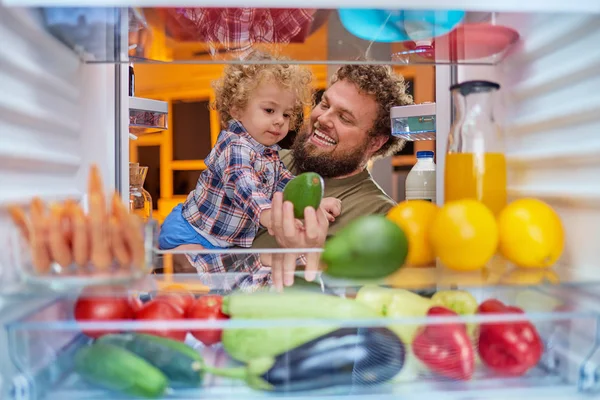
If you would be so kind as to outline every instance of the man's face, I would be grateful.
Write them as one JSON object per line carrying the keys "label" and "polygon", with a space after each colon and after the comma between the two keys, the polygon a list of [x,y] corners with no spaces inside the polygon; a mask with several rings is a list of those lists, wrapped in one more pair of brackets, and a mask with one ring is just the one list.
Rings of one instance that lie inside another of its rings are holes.
{"label": "man's face", "polygon": [[351,82],[342,80],[335,83],[325,92],[320,103],[312,110],[309,128],[297,137],[293,149],[294,158],[298,167],[302,171],[314,171],[326,178],[339,178],[356,173],[361,171],[368,160],[377,149],[369,135],[377,116],[378,106],[373,97],[359,92],[357,86]]}

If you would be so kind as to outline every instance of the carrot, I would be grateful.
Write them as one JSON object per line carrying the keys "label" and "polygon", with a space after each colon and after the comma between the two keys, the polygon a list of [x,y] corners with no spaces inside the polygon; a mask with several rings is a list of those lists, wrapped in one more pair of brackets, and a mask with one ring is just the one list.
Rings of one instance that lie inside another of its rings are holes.
{"label": "carrot", "polygon": [[31,242],[32,258],[33,264],[37,271],[41,273],[46,273],[49,271],[51,263],[50,251],[48,247],[48,220],[45,214],[45,208],[43,202],[38,197],[34,197],[31,203]]}
{"label": "carrot", "polygon": [[23,209],[17,206],[9,206],[8,209],[9,214],[20,232],[23,236],[28,243],[31,235],[30,232],[30,227],[27,218]]}
{"label": "carrot", "polygon": [[90,257],[90,237],[88,221],[80,206],[77,204],[73,204],[70,210],[72,225],[72,249],[74,262],[82,268],[88,264]]}
{"label": "carrot", "polygon": [[114,193],[112,204],[113,206],[113,212],[117,219],[120,226],[123,239],[131,255],[131,262],[133,266],[141,269],[145,267],[145,257],[144,238],[142,232],[142,222],[135,214],[129,214],[120,199],[118,193]]}
{"label": "carrot", "polygon": [[119,265],[124,268],[129,268],[131,265],[131,254],[126,243],[125,242],[122,231],[122,228],[118,220],[115,216],[111,216],[109,221],[110,231],[112,250]]}
{"label": "carrot", "polygon": [[70,247],[68,241],[63,232],[63,222],[64,208],[57,204],[55,204],[50,207],[50,215],[48,219],[48,242],[51,256],[57,263],[63,267],[67,267],[71,265],[73,259]]}
{"label": "carrot", "polygon": [[104,205],[104,201],[99,194],[91,194],[89,198],[89,222],[91,245],[91,261],[94,266],[100,269],[107,269],[110,265],[112,261],[112,257],[110,245],[108,219]]}

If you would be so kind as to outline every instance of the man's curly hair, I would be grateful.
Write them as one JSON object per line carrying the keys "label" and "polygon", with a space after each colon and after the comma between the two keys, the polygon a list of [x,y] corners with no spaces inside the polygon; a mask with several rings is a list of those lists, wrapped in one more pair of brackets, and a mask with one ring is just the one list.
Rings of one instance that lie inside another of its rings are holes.
{"label": "man's curly hair", "polygon": [[[297,130],[303,123],[303,107],[312,105],[312,89],[311,84],[313,76],[310,70],[302,66],[284,63],[287,59],[272,56],[267,53],[257,51],[244,60],[251,62],[247,64],[232,64],[225,67],[223,75],[211,85],[215,91],[216,99],[212,106],[219,114],[222,127],[225,128],[233,117],[230,113],[235,108],[242,110],[247,106],[249,98],[258,85],[266,82],[278,84],[286,90],[290,90],[295,95],[296,101],[290,120],[290,130]],[[261,65],[262,61],[269,62]]]}
{"label": "man's curly hair", "polygon": [[338,81],[348,81],[355,84],[361,93],[373,96],[379,106],[379,110],[372,129],[369,133],[371,137],[375,137],[382,136],[388,138],[387,142],[377,151],[373,155],[373,159],[387,156],[395,153],[403,148],[405,141],[391,135],[391,128],[390,111],[391,107],[396,106],[409,105],[413,104],[412,96],[406,93],[407,85],[403,77],[394,73],[390,67],[379,65],[344,65],[338,69],[332,78],[331,83],[332,84]]}

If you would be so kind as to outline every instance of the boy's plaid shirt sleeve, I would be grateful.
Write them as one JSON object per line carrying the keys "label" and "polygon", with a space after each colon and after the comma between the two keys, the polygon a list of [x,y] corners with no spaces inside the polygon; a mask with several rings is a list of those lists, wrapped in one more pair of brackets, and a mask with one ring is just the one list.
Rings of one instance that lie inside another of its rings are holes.
{"label": "boy's plaid shirt sleeve", "polygon": [[285,167],[282,161],[279,161],[279,179],[276,188],[275,192],[282,192],[289,181],[293,179],[294,175]]}
{"label": "boy's plaid shirt sleeve", "polygon": [[256,154],[253,150],[242,143],[235,142],[228,146],[225,150],[220,158],[219,163],[223,171],[223,186],[228,198],[232,201],[233,205],[231,218],[234,220],[238,218],[240,211],[244,214],[245,218],[240,219],[249,219],[258,226],[259,222],[259,218],[262,211],[271,207],[271,199],[266,195],[262,189],[263,184],[253,165]]}

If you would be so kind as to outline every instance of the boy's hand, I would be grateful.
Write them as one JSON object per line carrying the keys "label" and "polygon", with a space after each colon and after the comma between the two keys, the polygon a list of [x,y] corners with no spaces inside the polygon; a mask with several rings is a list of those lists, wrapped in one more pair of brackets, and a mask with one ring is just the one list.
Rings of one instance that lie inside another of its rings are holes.
{"label": "boy's hand", "polygon": [[342,203],[339,199],[331,197],[326,197],[328,198],[323,198],[321,202],[320,207],[325,213],[329,222],[334,222],[336,217],[340,216],[342,209]]}

